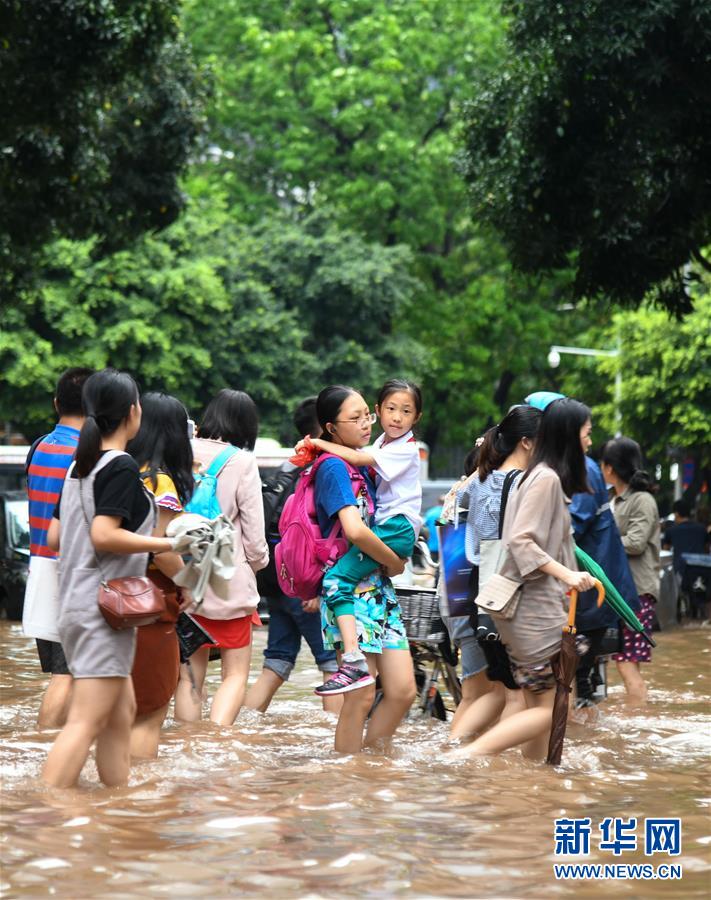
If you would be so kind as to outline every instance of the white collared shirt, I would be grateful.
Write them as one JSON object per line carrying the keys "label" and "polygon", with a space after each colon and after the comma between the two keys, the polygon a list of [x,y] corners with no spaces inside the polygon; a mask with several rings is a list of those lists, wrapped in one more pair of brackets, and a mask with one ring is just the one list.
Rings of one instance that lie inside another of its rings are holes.
{"label": "white collared shirt", "polygon": [[375,523],[380,524],[397,515],[404,515],[412,525],[417,537],[422,524],[421,515],[422,492],[420,480],[420,468],[419,449],[411,431],[401,437],[385,443],[386,435],[382,434],[368,451],[374,458],[373,468],[376,472],[376,503]]}

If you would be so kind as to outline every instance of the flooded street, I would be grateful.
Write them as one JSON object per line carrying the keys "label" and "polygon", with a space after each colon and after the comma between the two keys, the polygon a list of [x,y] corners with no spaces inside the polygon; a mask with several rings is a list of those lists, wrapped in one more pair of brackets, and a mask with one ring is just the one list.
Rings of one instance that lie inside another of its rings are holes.
{"label": "flooded street", "polygon": [[[711,628],[680,629],[659,635],[653,663],[647,669],[651,699],[645,710],[627,710],[613,665],[611,694],[592,725],[571,725],[561,770],[524,762],[516,750],[496,759],[453,763],[443,758],[447,728],[442,722],[407,722],[399,731],[392,752],[343,758],[331,752],[334,724],[310,691],[320,678],[307,652],[266,715],[243,710],[235,729],[220,729],[207,723],[178,727],[169,718],[158,760],[134,766],[128,788],[112,791],[99,787],[93,763],[86,766],[80,791],[48,790],[37,779],[53,736],[36,731],[35,718],[44,681],[32,642],[23,637],[19,624],[1,621],[2,659],[2,896],[87,898],[184,897],[546,897],[555,896],[704,897],[711,891],[711,783],[708,770],[711,739]],[[582,862],[681,863],[682,881],[557,881],[553,875],[555,817],[590,817],[594,827],[590,856]],[[638,817],[642,836],[644,817],[682,817],[682,856],[645,857],[642,848],[616,857],[597,848],[597,824],[606,817]],[[265,631],[259,631],[253,656],[253,675],[260,670]],[[214,691],[217,669],[211,667],[210,690]]]}

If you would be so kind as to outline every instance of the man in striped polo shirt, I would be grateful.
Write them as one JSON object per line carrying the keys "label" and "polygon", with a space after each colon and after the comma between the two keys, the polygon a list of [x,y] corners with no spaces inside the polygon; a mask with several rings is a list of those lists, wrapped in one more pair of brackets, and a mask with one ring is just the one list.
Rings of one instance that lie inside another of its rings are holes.
{"label": "man in striped polo shirt", "polygon": [[[56,554],[47,547],[47,532],[69,467],[73,459],[83,421],[81,398],[83,385],[93,370],[88,368],[71,368],[64,372],[57,383],[54,404],[59,420],[54,430],[35,443],[29,452],[26,465],[27,473],[30,520],[30,551],[32,556],[55,558]],[[38,721],[40,728],[58,728],[63,726],[68,710],[72,680],[61,645],[52,641],[36,639],[42,671],[50,675],[50,680],[39,710]]]}

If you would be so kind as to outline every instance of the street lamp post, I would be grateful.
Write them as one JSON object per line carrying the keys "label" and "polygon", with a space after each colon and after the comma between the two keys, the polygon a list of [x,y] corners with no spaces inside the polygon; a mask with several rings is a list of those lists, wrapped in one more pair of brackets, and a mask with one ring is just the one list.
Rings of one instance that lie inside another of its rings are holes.
{"label": "street lamp post", "polygon": [[[566,354],[597,357],[619,357],[620,349],[608,350],[570,346],[552,345],[549,350],[548,359],[549,365],[553,368],[557,368],[561,361],[561,354]],[[616,437],[621,435],[621,404],[622,382],[621,370],[618,365],[615,377],[614,399],[615,407],[615,420],[617,428]]]}

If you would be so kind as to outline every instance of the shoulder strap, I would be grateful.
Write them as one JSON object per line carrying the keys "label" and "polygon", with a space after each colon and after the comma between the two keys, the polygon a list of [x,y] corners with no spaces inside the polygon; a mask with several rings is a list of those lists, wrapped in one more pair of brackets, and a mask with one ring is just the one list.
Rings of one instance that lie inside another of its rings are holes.
{"label": "shoulder strap", "polygon": [[515,469],[507,473],[503,484],[501,501],[499,519],[499,539],[503,538],[502,537],[504,520],[509,494],[515,478],[519,475],[521,470]]}
{"label": "shoulder strap", "polygon": [[230,458],[238,452],[238,449],[232,445],[228,445],[212,462],[204,474],[214,477],[217,477],[222,469],[226,465]]}
{"label": "shoulder strap", "polygon": [[48,433],[37,438],[32,444],[26,458],[25,465],[25,472],[28,476],[30,466],[34,455],[36,450],[39,445],[44,439],[50,435]]}

